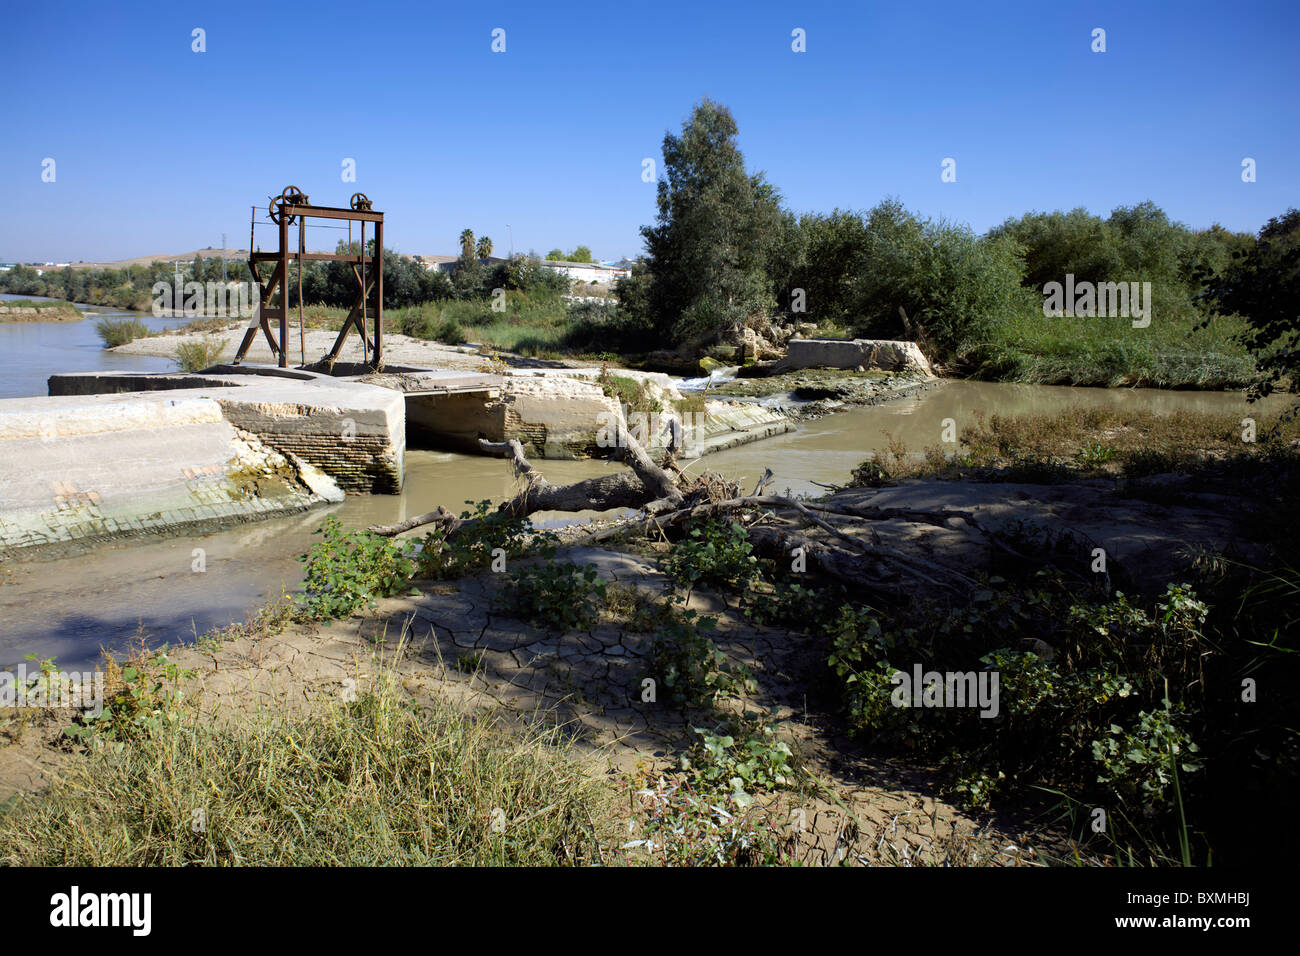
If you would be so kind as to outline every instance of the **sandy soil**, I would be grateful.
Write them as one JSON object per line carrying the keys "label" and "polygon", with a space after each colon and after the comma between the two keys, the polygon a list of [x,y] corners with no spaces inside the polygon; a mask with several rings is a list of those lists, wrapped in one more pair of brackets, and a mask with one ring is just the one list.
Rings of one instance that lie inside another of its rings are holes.
{"label": "sandy soil", "polygon": [[[394,333],[386,333],[382,342],[385,363],[389,365],[408,364],[446,369],[490,371],[488,359],[478,355],[474,348],[445,345]],[[177,347],[182,342],[218,338],[225,342],[222,359],[232,360],[244,335],[245,324],[241,322],[223,332],[182,334],[175,332],[138,339],[111,350],[125,354],[173,357]],[[305,333],[305,356],[308,364],[315,362],[328,353],[337,336],[337,332],[309,328]],[[354,331],[349,337],[340,353],[339,362],[360,362],[364,360],[362,343]],[[250,363],[273,362],[274,358],[260,330],[245,360]],[[289,329],[289,361],[295,366],[301,363],[299,331],[292,323]]]}

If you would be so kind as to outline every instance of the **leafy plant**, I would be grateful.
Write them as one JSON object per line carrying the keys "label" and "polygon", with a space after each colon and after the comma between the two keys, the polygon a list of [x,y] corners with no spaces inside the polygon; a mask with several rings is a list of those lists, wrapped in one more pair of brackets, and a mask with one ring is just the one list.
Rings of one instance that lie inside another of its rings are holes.
{"label": "leafy plant", "polygon": [[314,533],[323,537],[307,554],[300,556],[305,568],[305,593],[300,599],[302,614],[309,619],[328,620],[347,616],[363,606],[374,606],[377,598],[393,595],[407,588],[417,566],[405,545],[367,531],[344,529],[339,520],[331,515]]}
{"label": "leafy plant", "polygon": [[423,578],[446,579],[457,578],[490,565],[498,548],[510,558],[531,550],[546,557],[553,552],[554,534],[534,532],[528,519],[515,517],[496,511],[489,500],[467,501],[474,509],[460,513],[461,520],[476,521],[474,535],[449,533],[442,527],[428,533],[415,557],[418,576]]}
{"label": "leafy plant", "polygon": [[63,731],[65,736],[88,745],[135,740],[140,736],[160,732],[175,724],[180,718],[185,695],[183,684],[194,677],[194,671],[182,667],[170,659],[166,647],[154,652],[140,650],[121,664],[110,658],[106,665],[105,681],[108,699],[99,713],[80,716],[76,725]]}
{"label": "leafy plant", "polygon": [[737,733],[718,733],[695,727],[694,732],[700,739],[689,755],[680,758],[682,769],[691,772],[700,790],[728,792],[742,807],[752,802],[754,793],[789,787],[793,781],[793,752],[787,743],[779,739],[769,725],[761,724],[751,727],[741,727]]}
{"label": "leafy plant", "polygon": [[669,619],[656,630],[650,649],[647,675],[660,683],[674,702],[684,707],[711,708],[719,699],[755,690],[756,684],[747,668],[730,662],[708,635],[717,627],[716,618],[700,617],[695,610],[676,610]]}
{"label": "leafy plant", "polygon": [[758,572],[758,562],[744,527],[737,523],[710,518],[703,523],[694,525],[683,539],[675,542],[670,553],[663,562],[664,570],[675,583],[690,589],[701,587],[738,588],[754,579]]}
{"label": "leafy plant", "polygon": [[589,629],[595,626],[606,594],[606,586],[594,565],[579,566],[570,562],[534,565],[511,572],[496,599],[496,606],[523,620],[530,621],[548,629],[563,632]]}

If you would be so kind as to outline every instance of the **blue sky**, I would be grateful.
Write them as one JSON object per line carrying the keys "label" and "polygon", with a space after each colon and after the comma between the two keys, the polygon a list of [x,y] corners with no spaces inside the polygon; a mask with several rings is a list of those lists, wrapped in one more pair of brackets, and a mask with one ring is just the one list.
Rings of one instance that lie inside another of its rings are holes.
{"label": "blue sky", "polygon": [[[4,102],[0,158],[0,260],[98,260],[184,251],[221,242],[246,245],[250,206],[295,183],[317,203],[342,205],[359,188],[387,213],[387,242],[405,253],[453,253],[461,228],[491,236],[498,251],[526,251],[587,244],[604,260],[639,252],[639,227],[654,217],[654,186],[641,180],[642,158],[659,158],[663,133],[677,129],[703,95],[732,108],[750,170],[764,170],[795,211],[865,208],[892,194],[920,213],[967,222],[979,232],[1025,210],[1086,207],[1097,213],[1150,198],[1183,223],[1253,230],[1300,199],[1300,3],[1225,3],[846,3],[388,4],[382,3],[144,4],[129,2],[8,4],[0,16],[0,102]],[[1257,160],[1257,182],[1241,182],[1242,157]],[[940,182],[941,161],[956,159],[957,182]],[[1091,31],[1106,29],[1106,53],[1091,52]],[[807,53],[790,50],[794,28],[806,30]],[[341,181],[343,159],[356,160],[356,184]],[[206,30],[206,53],[191,51],[194,27]],[[490,51],[496,27],[506,29],[506,53]],[[44,158],[55,158],[55,183],[41,182]],[[338,234],[319,232],[310,244],[323,249]]]}

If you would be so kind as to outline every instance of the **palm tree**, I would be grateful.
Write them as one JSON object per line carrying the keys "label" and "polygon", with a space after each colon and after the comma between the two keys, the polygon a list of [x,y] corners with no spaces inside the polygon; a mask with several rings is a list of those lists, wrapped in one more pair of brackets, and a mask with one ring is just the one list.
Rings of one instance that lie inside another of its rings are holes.
{"label": "palm tree", "polygon": [[461,253],[463,258],[468,259],[473,257],[475,248],[475,241],[473,233],[470,229],[465,228],[460,235]]}
{"label": "palm tree", "polygon": [[478,240],[477,247],[477,257],[482,260],[490,257],[493,246],[491,239],[487,235]]}

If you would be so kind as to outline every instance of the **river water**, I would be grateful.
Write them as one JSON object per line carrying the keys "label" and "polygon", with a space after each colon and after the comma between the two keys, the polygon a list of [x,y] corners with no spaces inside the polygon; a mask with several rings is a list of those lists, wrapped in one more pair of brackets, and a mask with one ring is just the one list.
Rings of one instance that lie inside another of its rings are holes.
{"label": "river water", "polygon": [[[269,520],[207,535],[105,547],[83,556],[0,566],[0,665],[13,664],[30,652],[71,667],[91,663],[103,648],[119,649],[141,628],[153,643],[183,641],[239,619],[282,590],[296,590],[302,577],[298,557],[316,540],[311,533],[331,513],[351,528],[392,522],[442,506],[459,511],[471,500],[503,501],[519,488],[504,460],[413,448],[407,450],[405,489],[397,496],[350,496],[346,501],[299,516]],[[952,380],[917,395],[878,406],[856,407],[800,425],[794,432],[714,454],[689,465],[687,470],[706,467],[741,481],[747,491],[767,467],[775,471],[773,490],[817,494],[821,484],[845,483],[851,470],[874,452],[886,450],[891,436],[915,453],[939,443],[945,419],[953,419],[959,431],[978,414],[1051,413],[1072,406],[1139,406],[1162,414],[1181,409],[1238,415],[1259,414],[1236,393],[1027,386]],[[174,367],[168,359],[105,355],[90,321],[75,323],[0,324],[0,372],[5,394],[45,394],[45,378],[53,371],[122,367],[153,371]],[[548,461],[536,463],[551,482],[560,484],[598,475],[618,466],[599,461]],[[543,525],[593,516],[535,515],[535,523]],[[18,369],[27,390],[15,393],[9,369]],[[206,571],[194,572],[195,549],[202,549]]]}
{"label": "river water", "polygon": [[[53,372],[70,372],[116,370],[147,372],[171,371],[177,367],[173,360],[161,357],[116,354],[105,350],[95,328],[97,317],[133,317],[140,320],[153,332],[178,327],[190,320],[184,317],[158,318],[146,313],[124,312],[108,307],[78,304],[82,310],[92,314],[86,320],[67,322],[0,322],[0,398],[8,398],[48,394],[47,379]],[[0,293],[1,300],[47,300],[36,297]]]}

